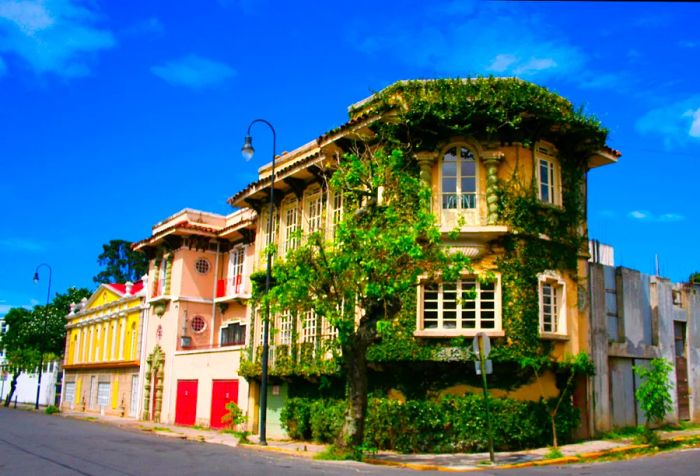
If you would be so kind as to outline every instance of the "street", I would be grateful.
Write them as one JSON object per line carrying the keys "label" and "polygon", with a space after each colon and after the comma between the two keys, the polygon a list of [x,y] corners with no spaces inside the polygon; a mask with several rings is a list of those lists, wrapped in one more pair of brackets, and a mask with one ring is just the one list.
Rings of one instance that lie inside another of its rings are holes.
{"label": "street", "polygon": [[[246,447],[236,448],[165,437],[88,421],[1,408],[0,413],[0,475],[161,475],[229,474],[236,475],[320,475],[356,475],[411,474],[417,471],[350,462],[315,461]],[[622,462],[527,468],[512,470],[488,470],[474,474],[494,474],[543,475],[548,474],[593,475],[651,475],[662,474],[666,476],[696,474],[700,461],[700,450],[691,450]],[[440,472],[427,471],[419,474],[444,474]]]}

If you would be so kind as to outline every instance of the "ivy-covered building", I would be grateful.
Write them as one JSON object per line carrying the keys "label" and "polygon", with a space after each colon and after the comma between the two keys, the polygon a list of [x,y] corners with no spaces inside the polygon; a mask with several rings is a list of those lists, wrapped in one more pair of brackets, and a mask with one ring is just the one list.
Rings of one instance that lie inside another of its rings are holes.
{"label": "ivy-covered building", "polygon": [[[430,398],[437,395],[474,393],[478,389],[471,350],[472,338],[481,331],[492,338],[493,394],[527,401],[558,396],[557,364],[565,355],[591,351],[587,273],[588,243],[586,212],[587,175],[592,169],[616,162],[621,154],[606,145],[606,131],[599,122],[575,109],[567,100],[541,87],[518,79],[481,78],[398,82],[349,108],[349,121],[301,147],[278,157],[274,181],[275,192],[274,225],[269,235],[267,222],[271,163],[260,169],[259,179],[228,199],[232,206],[257,212],[254,270],[264,271],[266,246],[275,244],[279,261],[311,233],[322,230],[329,241],[333,239],[335,224],[343,217],[343,196],[328,185],[333,172],[357,143],[371,140],[389,150],[398,149],[413,162],[413,170],[431,190],[430,204],[445,246],[471,257],[472,270],[451,281],[420,279],[413,294],[406,296],[399,320],[368,350],[372,373],[369,392],[401,400]],[[303,395],[342,395],[338,348],[334,343],[336,330],[312,311],[301,314],[280,311],[271,321],[271,340],[268,433],[279,433],[279,411],[288,397]],[[261,319],[250,320],[247,357],[239,370],[251,383],[249,414],[252,429],[256,428],[255,418],[260,367]],[[573,396],[580,409],[590,406],[590,390],[582,377]],[[537,378],[527,368],[528,359],[547,357],[554,363]],[[588,412],[582,412],[584,435]]]}

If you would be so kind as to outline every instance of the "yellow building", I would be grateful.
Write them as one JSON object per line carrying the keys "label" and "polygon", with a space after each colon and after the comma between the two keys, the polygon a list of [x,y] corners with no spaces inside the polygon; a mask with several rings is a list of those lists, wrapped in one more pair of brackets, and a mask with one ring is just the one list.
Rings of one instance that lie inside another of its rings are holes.
{"label": "yellow building", "polygon": [[136,417],[138,413],[141,346],[144,287],[143,282],[131,283],[121,284],[101,284],[90,298],[71,306],[71,311],[67,318],[67,331],[64,370],[63,398],[61,402],[62,408],[117,415]]}

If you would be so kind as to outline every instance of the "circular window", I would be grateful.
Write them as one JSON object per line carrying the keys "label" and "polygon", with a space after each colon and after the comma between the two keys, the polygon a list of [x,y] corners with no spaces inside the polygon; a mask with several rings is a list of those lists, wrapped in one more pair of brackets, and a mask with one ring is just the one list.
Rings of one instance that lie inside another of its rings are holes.
{"label": "circular window", "polygon": [[209,272],[210,266],[209,261],[204,258],[200,258],[196,261],[195,266],[195,268],[197,272],[201,274],[205,274]]}
{"label": "circular window", "polygon": [[200,316],[196,316],[192,318],[191,325],[192,330],[197,333],[201,332],[205,329],[206,325],[205,320]]}

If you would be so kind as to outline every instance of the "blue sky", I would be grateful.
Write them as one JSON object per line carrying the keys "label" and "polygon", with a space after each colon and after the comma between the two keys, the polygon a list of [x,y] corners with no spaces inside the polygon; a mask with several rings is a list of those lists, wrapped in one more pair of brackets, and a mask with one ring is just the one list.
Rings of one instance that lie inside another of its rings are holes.
{"label": "blue sky", "polygon": [[46,280],[35,286],[30,279],[37,263],[48,262],[53,268],[53,290],[61,291],[72,285],[91,287],[102,243],[115,238],[138,240],[149,235],[152,224],[185,207],[229,214],[225,199],[255,178],[256,169],[270,153],[268,131],[255,129],[256,163],[243,163],[239,152],[248,122],[257,116],[270,120],[278,131],[278,151],[296,148],[346,120],[346,107],[397,80],[476,75],[517,76],[551,88],[598,117],[610,128],[609,145],[624,152],[619,164],[590,172],[589,215],[591,236],[615,246],[617,263],[651,273],[658,253],[663,275],[680,281],[699,268],[697,188],[700,153],[700,33],[697,27],[700,5],[691,3],[518,2],[418,1],[287,2],[268,0],[222,0],[129,2],[88,0],[0,1],[0,198],[2,217],[0,228],[0,315],[12,306],[44,302]]}

